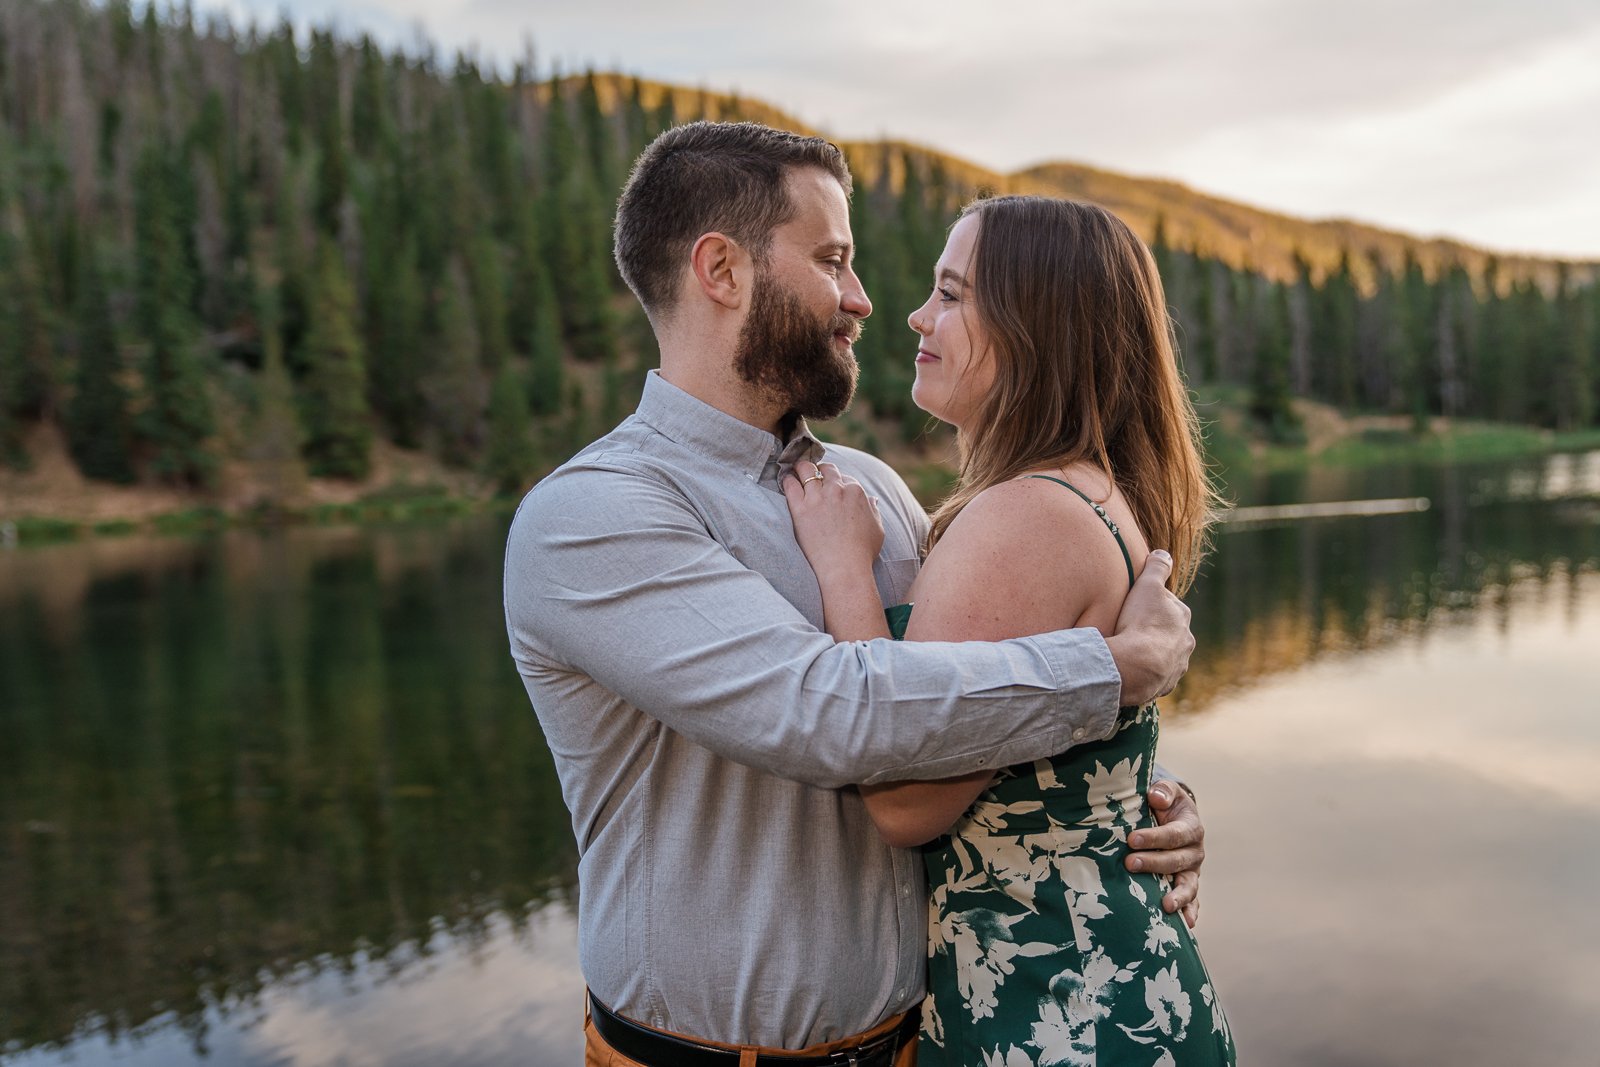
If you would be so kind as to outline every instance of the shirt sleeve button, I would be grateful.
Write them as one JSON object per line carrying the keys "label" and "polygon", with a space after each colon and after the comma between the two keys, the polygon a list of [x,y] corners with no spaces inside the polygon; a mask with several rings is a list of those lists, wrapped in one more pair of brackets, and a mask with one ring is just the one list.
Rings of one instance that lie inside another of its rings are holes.
{"label": "shirt sleeve button", "polygon": [[1082,740],[1086,733],[1085,728],[1080,727],[1073,730],[1071,736],[1073,740]]}

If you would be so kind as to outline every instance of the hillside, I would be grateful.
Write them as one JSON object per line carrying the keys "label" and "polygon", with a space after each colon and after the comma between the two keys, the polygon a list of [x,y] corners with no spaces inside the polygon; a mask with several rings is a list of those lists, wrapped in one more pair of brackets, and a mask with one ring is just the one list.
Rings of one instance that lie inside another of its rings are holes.
{"label": "hillside", "polygon": [[[180,6],[137,10],[126,1],[6,0],[0,10],[0,236],[0,519],[53,516],[91,523],[183,506],[272,516],[368,501],[514,494],[631,411],[656,352],[648,324],[612,266],[610,215],[632,160],[664,128],[697,118],[746,119],[816,133],[780,110],[742,96],[618,75],[517,69],[509,76],[425,45],[397,52],[323,28],[236,26]],[[921,301],[952,216],[980,192],[1046,192],[1095,200],[1121,214],[1152,243],[1189,384],[1238,396],[1245,430],[1292,449],[1317,436],[1305,402],[1420,427],[1432,420],[1477,420],[1577,433],[1600,425],[1600,293],[1595,266],[1509,256],[1352,223],[1294,219],[1163,182],[1060,161],[1007,175],[935,149],[891,139],[843,144],[858,178],[852,212],[862,277],[878,310],[856,349],[862,371],[856,407],[826,431],[832,439],[885,453],[934,487],[948,437],[925,438],[926,416],[913,405],[904,313]]]}
{"label": "hillside", "polygon": [[[1294,280],[1296,253],[1307,260],[1317,281],[1337,268],[1341,254],[1350,253],[1353,272],[1365,288],[1375,281],[1370,262],[1374,257],[1390,271],[1401,270],[1409,253],[1432,279],[1449,266],[1460,265],[1475,279],[1481,279],[1490,260],[1497,260],[1502,286],[1529,279],[1548,289],[1555,284],[1559,259],[1503,253],[1448,239],[1417,236],[1349,219],[1309,219],[1277,213],[1202,192],[1174,180],[1135,176],[1068,161],[1044,163],[1013,173],[1001,173],[937,148],[889,139],[839,142],[849,158],[859,188],[876,185],[887,167],[891,188],[900,189],[907,157],[925,170],[937,166],[965,198],[983,191],[1057,196],[1092,201],[1115,211],[1148,242],[1154,240],[1159,220],[1169,245],[1221,261],[1237,270],[1254,270],[1280,281]],[[675,115],[748,120],[807,134],[827,134],[760,100],[640,79],[637,84],[645,108],[656,109],[670,96]],[[595,75],[602,108],[614,113],[635,90],[631,76],[608,73]],[[1600,260],[1566,261],[1580,278],[1600,277]],[[567,91],[576,93],[580,79],[572,77]],[[540,86],[541,99],[548,99],[548,87]]]}
{"label": "hillside", "polygon": [[[1350,253],[1354,272],[1365,287],[1373,283],[1370,261],[1374,256],[1391,271],[1400,271],[1409,252],[1432,279],[1448,266],[1462,265],[1474,279],[1481,278],[1491,258],[1498,261],[1502,285],[1530,279],[1546,288],[1554,286],[1559,260],[1499,253],[1452,240],[1418,237],[1351,220],[1312,220],[1279,214],[1204,193],[1175,181],[1132,176],[1071,162],[1046,163],[1012,174],[1002,174],[935,149],[892,141],[844,143],[860,181],[871,184],[882,171],[884,157],[905,153],[927,165],[938,165],[964,190],[1056,196],[1095,202],[1115,212],[1148,242],[1154,241],[1159,220],[1169,245],[1222,261],[1236,270],[1254,270],[1280,281],[1294,280],[1296,253],[1308,260],[1318,281],[1337,268],[1342,252]],[[1600,261],[1568,262],[1580,277],[1600,277]],[[896,162],[893,181],[903,168]]]}

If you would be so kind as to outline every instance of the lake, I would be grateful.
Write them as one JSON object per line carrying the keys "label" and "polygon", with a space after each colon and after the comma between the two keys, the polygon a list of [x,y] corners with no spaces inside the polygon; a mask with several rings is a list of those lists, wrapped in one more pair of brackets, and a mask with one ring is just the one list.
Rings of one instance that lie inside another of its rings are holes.
{"label": "lake", "polygon": [[[504,515],[423,525],[229,532],[207,540],[122,538],[0,552],[0,1064],[556,1064],[580,1060],[581,986],[574,939],[575,851],[551,762],[508,656],[498,598]],[[1165,706],[1162,760],[1197,789],[1209,830],[1199,935],[1247,1064],[1600,1064],[1600,911],[1585,894],[1600,876],[1600,452],[1497,463],[1284,472],[1236,486],[1243,505],[1385,499],[1426,501],[1426,511],[1228,523],[1191,598],[1199,646],[1189,678]]]}

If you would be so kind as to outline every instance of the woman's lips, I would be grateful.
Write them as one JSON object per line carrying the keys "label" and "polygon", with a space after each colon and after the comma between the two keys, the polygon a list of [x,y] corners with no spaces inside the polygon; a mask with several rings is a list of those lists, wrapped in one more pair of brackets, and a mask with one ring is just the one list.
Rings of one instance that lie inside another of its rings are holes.
{"label": "woman's lips", "polygon": [[920,363],[935,362],[939,361],[939,357],[923,349],[919,349],[916,358],[915,362]]}

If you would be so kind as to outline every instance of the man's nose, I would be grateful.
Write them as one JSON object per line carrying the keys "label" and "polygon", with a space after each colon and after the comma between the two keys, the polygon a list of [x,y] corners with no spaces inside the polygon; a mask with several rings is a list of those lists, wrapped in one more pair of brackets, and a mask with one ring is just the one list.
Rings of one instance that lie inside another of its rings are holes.
{"label": "man's nose", "polygon": [[859,278],[851,271],[850,278],[850,284],[846,287],[841,295],[841,309],[850,314],[860,319],[868,318],[872,311],[872,305]]}

